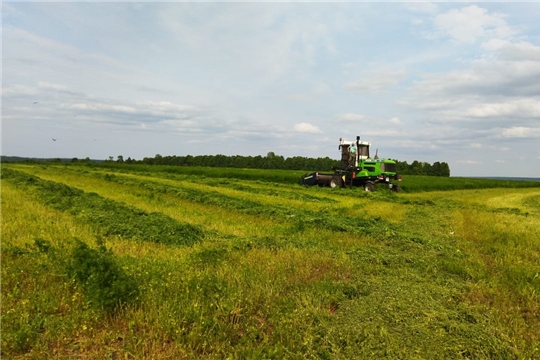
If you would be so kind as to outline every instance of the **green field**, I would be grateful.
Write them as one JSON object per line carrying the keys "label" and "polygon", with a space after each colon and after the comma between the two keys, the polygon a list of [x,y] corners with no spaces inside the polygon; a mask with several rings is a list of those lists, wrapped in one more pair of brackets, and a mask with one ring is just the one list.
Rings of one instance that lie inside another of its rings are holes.
{"label": "green field", "polygon": [[297,183],[302,172],[106,164],[28,165],[2,164],[2,224],[1,272],[2,358],[62,358],[279,359],[424,358],[523,359],[540,358],[540,182],[531,182],[409,176],[404,179],[401,194],[382,189],[370,194],[356,189],[305,188]]}

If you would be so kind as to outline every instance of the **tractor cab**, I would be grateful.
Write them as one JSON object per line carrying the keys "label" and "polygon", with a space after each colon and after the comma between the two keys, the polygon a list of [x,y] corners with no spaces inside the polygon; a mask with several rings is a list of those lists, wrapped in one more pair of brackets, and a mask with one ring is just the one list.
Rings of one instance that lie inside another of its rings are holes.
{"label": "tractor cab", "polygon": [[[369,158],[369,146],[372,144],[369,142],[363,142],[358,139],[354,141],[347,141],[340,137],[340,144],[338,148],[341,152],[341,165],[343,168],[352,167],[357,167],[359,163],[364,160]],[[354,156],[351,156],[350,148],[354,144],[356,148],[356,152]]]}

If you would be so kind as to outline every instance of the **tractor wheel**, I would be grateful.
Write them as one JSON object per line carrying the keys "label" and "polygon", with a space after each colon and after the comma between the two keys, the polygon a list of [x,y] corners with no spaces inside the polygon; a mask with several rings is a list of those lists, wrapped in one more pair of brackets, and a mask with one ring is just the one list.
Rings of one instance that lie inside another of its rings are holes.
{"label": "tractor wheel", "polygon": [[396,192],[400,192],[400,190],[401,190],[399,185],[393,185],[392,190],[392,191]]}
{"label": "tractor wheel", "polygon": [[373,182],[369,181],[364,184],[364,190],[368,192],[371,192],[375,190],[375,184]]}
{"label": "tractor wheel", "polygon": [[338,188],[343,187],[343,179],[339,176],[335,175],[337,176],[333,176],[330,182],[330,187],[333,188]]}

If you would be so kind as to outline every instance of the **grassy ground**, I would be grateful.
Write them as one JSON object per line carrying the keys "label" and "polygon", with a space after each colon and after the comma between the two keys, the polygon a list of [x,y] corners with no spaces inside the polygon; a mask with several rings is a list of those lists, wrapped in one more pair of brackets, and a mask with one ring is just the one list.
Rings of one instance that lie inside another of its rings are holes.
{"label": "grassy ground", "polygon": [[262,181],[235,175],[224,170],[216,177],[162,171],[160,167],[106,167],[9,165],[2,168],[2,356],[9,358],[344,358],[540,358],[540,188],[492,188],[448,191],[452,179],[431,179],[431,188],[445,191],[391,193],[383,190],[371,194],[353,189],[307,188],[280,180]]}

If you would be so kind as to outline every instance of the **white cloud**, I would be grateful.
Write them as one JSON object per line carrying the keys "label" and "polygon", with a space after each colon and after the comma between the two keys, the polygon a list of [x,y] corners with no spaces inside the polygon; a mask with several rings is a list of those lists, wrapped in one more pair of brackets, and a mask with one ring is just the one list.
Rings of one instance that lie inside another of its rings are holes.
{"label": "white cloud", "polygon": [[300,124],[295,124],[293,128],[296,132],[307,133],[322,133],[322,132],[318,127],[308,123],[298,123]]}
{"label": "white cloud", "polygon": [[[114,57],[95,51],[89,51],[83,47],[79,48],[66,42],[57,41],[54,37],[47,38],[40,33],[34,33],[9,25],[4,25],[2,35],[4,56],[2,65],[6,69],[10,69],[9,73],[4,71],[4,83],[9,88],[23,84],[27,87],[32,86],[34,94],[39,94],[40,103],[50,102],[60,102],[63,96],[78,97],[77,102],[89,94],[97,94],[101,97],[114,99],[123,98],[127,99],[132,97],[142,85],[154,87],[163,91],[167,89],[155,74],[150,75],[145,69],[134,66],[132,62],[126,62]],[[57,4],[53,6],[62,6]]]}
{"label": "white cloud", "polygon": [[75,103],[66,107],[76,110],[86,112],[112,112],[119,113],[134,114],[137,112],[136,108],[130,106],[118,105],[114,105],[99,103],[90,104],[86,103]]}
{"label": "white cloud", "polygon": [[[340,15],[339,6],[330,14],[324,11],[307,11],[300,5],[285,3],[274,4],[268,3],[213,3],[213,4],[187,3],[180,5],[162,6],[158,12],[158,18],[166,33],[171,34],[173,45],[183,49],[190,54],[196,54],[199,61],[212,63],[238,74],[245,74],[259,82],[268,83],[296,70],[300,72],[317,63],[317,55],[336,52],[334,35],[343,30],[348,20]],[[301,6],[304,16],[300,17],[296,16],[297,6]]]}
{"label": "white cloud", "polygon": [[81,92],[74,90],[67,86],[60,84],[44,82],[40,81],[39,83],[38,81],[38,88],[42,93],[47,91],[60,92],[71,95],[84,95]]}
{"label": "white cloud", "polygon": [[298,102],[307,103],[312,102],[314,98],[312,95],[304,94],[290,94],[292,95],[288,95],[287,98],[293,101]]}
{"label": "white cloud", "polygon": [[471,160],[458,160],[455,162],[459,164],[470,165],[475,165],[480,163],[479,161]]}
{"label": "white cloud", "polygon": [[429,2],[409,2],[404,4],[405,8],[410,11],[412,12],[421,13],[434,13],[438,10],[438,6],[436,4]]}
{"label": "white cloud", "polygon": [[16,84],[18,85],[14,85],[3,87],[2,90],[2,97],[23,96],[34,95],[38,93],[37,89],[36,88],[23,85]]}
{"label": "white cloud", "polygon": [[401,125],[402,123],[399,118],[395,117],[394,117],[390,119],[390,123],[396,125]]}
{"label": "white cloud", "polygon": [[530,61],[506,61],[483,59],[472,62],[469,68],[445,73],[426,74],[424,78],[414,83],[407,93],[399,102],[404,105],[424,111],[431,114],[431,118],[443,121],[469,121],[473,118],[502,122],[513,121],[536,121],[540,116],[540,68],[540,62]]}
{"label": "white cloud", "polygon": [[159,112],[168,112],[177,111],[181,112],[186,111],[201,111],[198,107],[190,105],[176,104],[166,101],[154,102],[150,101],[148,102],[139,102],[136,104],[142,108],[147,108],[152,111]]}
{"label": "white cloud", "polygon": [[340,114],[336,117],[339,121],[354,122],[362,121],[366,120],[366,117],[364,115],[355,113],[343,113],[345,114]]}
{"label": "white cloud", "polygon": [[495,52],[498,57],[503,60],[516,61],[540,61],[540,47],[530,43],[522,41],[514,43],[508,40],[496,39],[491,39],[483,43],[481,47],[485,50]]}
{"label": "white cloud", "polygon": [[540,128],[534,128],[518,126],[516,127],[506,128],[498,130],[499,135],[504,138],[535,138],[540,137]]}
{"label": "white cloud", "polygon": [[374,92],[376,93],[396,85],[405,79],[405,69],[397,70],[384,70],[380,69],[369,72],[367,72],[361,75],[362,79],[350,82],[345,85],[345,89],[356,91],[363,91]]}
{"label": "white cloud", "polygon": [[469,117],[485,118],[486,117],[501,117],[540,118],[540,100],[532,99],[520,99],[516,100],[508,100],[497,103],[483,104],[473,105],[464,112],[464,116]]}
{"label": "white cloud", "polygon": [[362,139],[369,139],[368,141],[376,142],[374,141],[379,138],[384,138],[386,143],[387,140],[388,142],[388,138],[402,138],[406,135],[402,131],[390,128],[388,129],[383,129],[382,127],[378,127],[367,130],[362,131]]}
{"label": "white cloud", "polygon": [[108,117],[113,123],[115,115],[129,118],[123,118],[126,123],[139,122],[161,122],[167,125],[167,121],[180,120],[185,124],[194,124],[194,122],[190,123],[186,122],[187,120],[200,115],[201,110],[197,107],[188,105],[176,104],[164,101],[158,102],[134,102],[122,103],[102,102],[93,100],[89,100],[83,103],[63,104],[59,105],[61,110],[69,110],[74,112],[81,116],[88,115],[97,116],[96,120],[107,122]]}
{"label": "white cloud", "polygon": [[68,87],[60,84],[49,83],[45,82],[38,82],[38,88],[43,89],[48,89],[52,90],[68,92],[70,91]]}
{"label": "white cloud", "polygon": [[487,9],[479,7],[476,5],[471,5],[458,10],[454,9],[442,14],[437,15],[434,19],[434,23],[441,34],[449,37],[456,42],[465,43],[473,43],[479,39],[492,38],[508,38],[516,34],[515,30],[508,26],[504,15],[495,13],[490,14]]}

